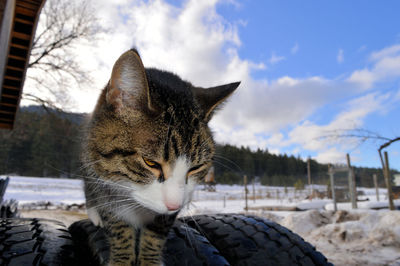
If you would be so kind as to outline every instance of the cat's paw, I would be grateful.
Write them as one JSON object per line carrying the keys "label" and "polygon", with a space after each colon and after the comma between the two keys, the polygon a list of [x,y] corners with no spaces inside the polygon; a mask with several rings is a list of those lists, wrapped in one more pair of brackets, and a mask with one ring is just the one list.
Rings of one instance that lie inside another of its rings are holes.
{"label": "cat's paw", "polygon": [[89,218],[95,226],[98,226],[103,227],[103,223],[101,218],[98,212],[95,208],[89,208],[88,207],[87,212]]}

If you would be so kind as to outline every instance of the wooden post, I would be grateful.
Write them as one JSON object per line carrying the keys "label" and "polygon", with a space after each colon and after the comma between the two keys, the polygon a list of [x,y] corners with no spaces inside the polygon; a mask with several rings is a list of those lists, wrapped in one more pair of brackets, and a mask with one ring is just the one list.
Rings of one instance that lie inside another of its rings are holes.
{"label": "wooden post", "polygon": [[357,208],[357,194],[356,189],[355,178],[354,169],[351,167],[350,158],[349,154],[347,152],[346,157],[347,158],[348,174],[349,190],[352,206],[352,208],[355,209]]}
{"label": "wooden post", "polygon": [[311,160],[309,156],[307,162],[307,167],[308,183],[310,191],[310,200],[312,199],[313,193],[313,189],[311,183],[311,169],[310,162]]}
{"label": "wooden post", "polygon": [[388,156],[387,152],[385,150],[384,154],[385,164],[385,172],[384,170],[385,176],[385,180],[387,188],[388,197],[389,203],[389,209],[391,210],[395,210],[394,204],[393,202],[392,187],[390,177],[390,170]]}
{"label": "wooden post", "polygon": [[226,196],[224,193],[223,204],[224,209],[226,206]]}
{"label": "wooden post", "polygon": [[373,178],[374,184],[376,191],[376,198],[379,203],[380,198],[379,200],[379,189],[378,185],[377,176],[376,174],[373,174]]}
{"label": "wooden post", "polygon": [[245,210],[247,213],[248,209],[248,196],[247,181],[247,177],[248,176],[244,175],[244,180],[245,196]]}
{"label": "wooden post", "polygon": [[253,177],[252,187],[253,191],[253,202],[256,203],[256,199],[255,188],[255,177]]}
{"label": "wooden post", "polygon": [[337,209],[337,205],[335,193],[334,175],[334,173],[331,165],[329,163],[329,168],[328,173],[330,177],[331,188],[332,194],[332,198],[334,205],[334,210],[336,213]]}

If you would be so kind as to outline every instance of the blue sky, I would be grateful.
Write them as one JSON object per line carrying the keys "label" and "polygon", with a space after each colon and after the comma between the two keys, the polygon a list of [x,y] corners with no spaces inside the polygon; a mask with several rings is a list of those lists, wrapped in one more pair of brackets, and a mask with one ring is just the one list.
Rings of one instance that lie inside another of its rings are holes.
{"label": "blue sky", "polygon": [[[312,76],[320,76],[331,79],[342,79],[350,74],[356,69],[361,69],[372,65],[368,58],[370,53],[400,43],[400,20],[397,15],[400,8],[400,2],[396,1],[320,1],[256,1],[244,0],[235,5],[221,3],[217,8],[218,12],[228,21],[239,21],[239,34],[242,44],[239,50],[240,56],[258,62],[264,62],[269,66],[265,69],[252,72],[252,76],[258,79],[272,79],[287,75],[299,78],[304,78]],[[391,137],[400,136],[399,122],[400,108],[391,108],[387,113],[376,113],[366,116],[364,120],[364,128],[378,132],[384,136]],[[325,104],[308,118],[320,124],[328,123],[341,108],[347,99],[343,99]],[[372,142],[359,146],[355,145],[353,149],[349,148],[349,152],[362,153],[355,155],[362,158],[356,164],[362,165],[379,166],[375,149],[379,142]],[[397,78],[375,87],[380,91],[390,91],[399,89],[400,80]],[[397,154],[400,144],[393,144],[391,161],[393,166],[400,170],[400,161]],[[272,65],[268,63],[273,55],[283,59]],[[304,150],[298,153],[304,155],[312,152]],[[292,146],[282,150],[290,153]],[[288,132],[284,127],[281,132]],[[341,54],[341,60],[337,57]]]}
{"label": "blue sky", "polygon": [[[74,92],[76,106],[70,110],[90,112],[93,108],[98,94],[109,78],[112,66],[119,55],[133,46],[139,50],[145,66],[169,70],[198,86],[207,87],[240,80],[242,84],[221,112],[216,115],[210,124],[218,142],[264,149],[274,153],[285,153],[306,158],[310,156],[323,163],[345,163],[345,154],[349,152],[355,165],[379,167],[379,160],[376,150],[381,142],[368,142],[361,145],[350,139],[327,139],[322,137],[341,130],[364,128],[390,138],[400,136],[399,122],[400,110],[400,37],[399,1],[308,1],[195,0],[120,0],[116,1],[98,0],[96,4],[96,14],[103,25],[111,30],[92,43],[77,45],[77,57],[93,76],[93,82],[85,90],[79,89]],[[400,170],[400,142],[389,148],[391,166]],[[29,91],[29,82],[24,88]]]}
{"label": "blue sky", "polygon": [[[268,61],[272,54],[288,57],[283,62],[255,75],[259,77],[266,75],[271,78],[289,74],[304,77],[312,75],[321,75],[328,78],[336,78],[368,64],[367,57],[368,53],[375,51],[394,44],[400,42],[400,21],[397,16],[400,9],[400,3],[395,1],[385,1],[385,5],[380,1],[285,1],[239,1],[239,6],[220,4],[217,9],[223,17],[230,21],[244,21],[245,25],[239,29],[239,34],[243,44],[239,51],[240,55],[255,61]],[[339,64],[336,59],[340,48],[344,51],[345,60]],[[291,49],[297,45],[298,49],[296,54],[291,54]]]}

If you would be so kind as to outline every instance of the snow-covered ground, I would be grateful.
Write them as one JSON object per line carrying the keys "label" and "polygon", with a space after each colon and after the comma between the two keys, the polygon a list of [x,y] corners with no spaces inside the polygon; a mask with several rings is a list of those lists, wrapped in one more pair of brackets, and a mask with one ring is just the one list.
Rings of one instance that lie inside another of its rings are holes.
{"label": "snow-covered ground", "polygon": [[[375,189],[365,188],[358,188],[359,191],[363,191],[365,195],[358,198],[365,200],[358,203],[359,210],[351,210],[351,203],[338,203],[339,212],[333,212],[333,202],[329,199],[306,199],[308,188],[302,191],[297,191],[293,188],[271,187],[257,185],[253,188],[250,184],[248,199],[249,212],[275,221],[289,228],[310,242],[332,262],[337,265],[400,265],[400,211],[378,210],[370,210],[374,208],[387,206],[387,202],[385,189],[380,189],[380,202],[376,200]],[[17,199],[21,206],[27,207],[39,202],[44,203],[48,202],[56,206],[61,206],[84,203],[84,195],[82,189],[82,182],[77,180],[54,178],[38,178],[10,176],[10,181],[4,199]],[[244,212],[245,203],[244,196],[244,188],[240,186],[217,185],[215,193],[202,190],[203,186],[199,186],[194,195],[193,202],[180,215],[191,215],[203,213],[235,213]],[[286,211],[275,211],[265,210],[285,206]],[[325,186],[313,187],[321,191],[327,190]],[[306,210],[301,212],[288,210],[295,208]],[[395,200],[396,205],[400,207],[400,200]],[[51,219],[49,212],[46,212],[46,217]],[[255,191],[255,202],[252,196]],[[51,218],[60,219],[57,215]]]}
{"label": "snow-covered ground", "polygon": [[[49,202],[55,205],[81,204],[85,202],[83,190],[83,185],[82,180],[55,178],[39,178],[31,177],[9,176],[10,180],[6,192],[4,196],[4,200],[12,199],[16,199],[21,206],[33,203],[44,203]],[[0,176],[0,178],[5,178],[5,176]]]}

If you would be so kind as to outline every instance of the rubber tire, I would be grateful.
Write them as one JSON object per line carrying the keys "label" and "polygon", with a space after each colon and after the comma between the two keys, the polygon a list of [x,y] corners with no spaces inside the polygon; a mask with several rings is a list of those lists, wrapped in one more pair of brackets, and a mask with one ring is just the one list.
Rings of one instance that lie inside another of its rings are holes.
{"label": "rubber tire", "polygon": [[177,220],[174,224],[169,233],[166,244],[164,248],[164,261],[166,265],[203,266],[207,265],[218,266],[222,266],[229,265],[228,261],[224,258],[216,248],[202,235],[196,230],[190,227],[186,224]]}
{"label": "rubber tire", "polygon": [[18,206],[18,202],[12,199],[13,200],[8,200],[1,203],[0,206],[0,218],[14,218],[19,217]]}
{"label": "rubber tire", "polygon": [[324,256],[311,245],[299,236],[286,228],[272,221],[258,217],[235,214],[220,214],[216,215],[201,215],[185,218],[186,224],[202,233],[221,253],[231,265],[331,265]]}
{"label": "rubber tire", "polygon": [[[187,266],[208,265],[222,266],[230,264],[220,254],[216,248],[211,245],[207,239],[194,229],[179,221],[176,221],[168,234],[167,241],[163,253],[163,257],[165,265],[180,265]],[[82,265],[103,265],[107,263],[109,259],[109,243],[106,235],[103,229],[94,225],[90,220],[82,220],[72,224],[69,228],[74,241],[78,260],[83,262]]]}
{"label": "rubber tire", "polygon": [[0,265],[16,266],[23,265],[75,265],[73,247],[73,243],[70,235],[63,224],[57,221],[41,219],[17,218],[19,219],[0,219]]}

